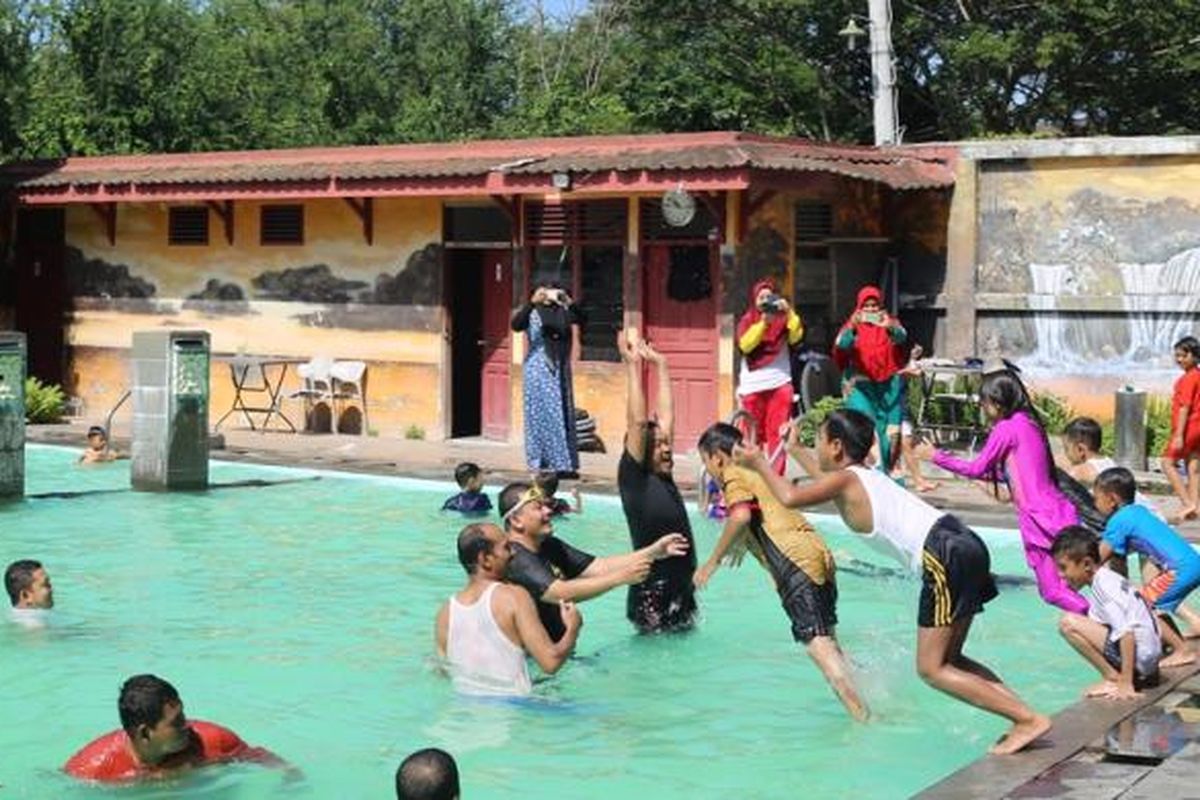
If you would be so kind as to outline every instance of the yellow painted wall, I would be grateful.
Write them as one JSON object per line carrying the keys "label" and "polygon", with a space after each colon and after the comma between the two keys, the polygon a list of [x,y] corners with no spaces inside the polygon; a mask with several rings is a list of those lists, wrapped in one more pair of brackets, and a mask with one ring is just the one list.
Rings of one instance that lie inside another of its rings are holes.
{"label": "yellow painted wall", "polygon": [[[127,350],[133,330],[167,327],[209,330],[214,353],[241,353],[307,358],[318,355],[367,361],[370,426],[382,435],[401,435],[409,425],[420,425],[432,439],[440,436],[444,423],[438,387],[442,365],[441,310],[436,304],[412,312],[405,306],[366,308],[377,317],[374,330],[340,326],[335,305],[255,299],[251,280],[260,273],[327,263],[337,279],[363,281],[369,291],[380,274],[395,276],[405,268],[413,254],[441,241],[441,202],[429,199],[376,199],[374,245],[365,242],[360,221],[343,200],[306,201],[304,245],[259,245],[259,202],[235,203],[235,240],[227,245],[222,222],[210,214],[208,246],[168,246],[166,204],[119,205],[115,244],[109,244],[101,221],[89,206],[70,206],[66,215],[66,244],[81,251],[82,258],[127,266],[131,276],[152,282],[157,290],[147,310],[131,310],[131,301],[108,302],[103,298],[78,299],[66,331],[71,353],[68,368],[68,388],[83,398],[90,416],[105,413],[128,382]],[[202,291],[210,278],[239,285],[249,299],[248,313],[223,313],[221,303],[197,309],[182,308],[185,297]],[[233,400],[228,366],[214,363],[212,413],[215,422]],[[302,315],[312,315],[324,325],[303,324]],[[298,378],[293,374],[284,388],[298,388]]]}

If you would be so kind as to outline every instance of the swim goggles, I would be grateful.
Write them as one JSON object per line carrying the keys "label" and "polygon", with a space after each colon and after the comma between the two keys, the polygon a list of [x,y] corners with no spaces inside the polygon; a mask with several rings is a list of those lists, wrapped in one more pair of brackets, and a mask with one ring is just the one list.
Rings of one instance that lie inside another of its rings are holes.
{"label": "swim goggles", "polygon": [[522,493],[514,506],[503,515],[502,520],[507,523],[514,516],[526,505],[532,502],[542,503],[546,497],[538,486],[531,486],[527,490]]}

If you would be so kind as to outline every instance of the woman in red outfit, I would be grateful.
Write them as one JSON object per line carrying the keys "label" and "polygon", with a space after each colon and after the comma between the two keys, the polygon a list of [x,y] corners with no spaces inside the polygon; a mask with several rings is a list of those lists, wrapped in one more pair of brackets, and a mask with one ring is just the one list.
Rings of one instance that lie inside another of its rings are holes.
{"label": "woman in red outfit", "polygon": [[774,279],[766,278],[755,283],[751,290],[749,307],[739,320],[737,328],[737,344],[743,357],[737,391],[742,407],[754,420],[759,442],[768,456],[775,455],[773,466],[778,473],[783,474],[787,456],[779,447],[781,426],[790,419],[793,396],[790,348],[800,342],[804,331],[801,320],[785,298],[779,296]]}

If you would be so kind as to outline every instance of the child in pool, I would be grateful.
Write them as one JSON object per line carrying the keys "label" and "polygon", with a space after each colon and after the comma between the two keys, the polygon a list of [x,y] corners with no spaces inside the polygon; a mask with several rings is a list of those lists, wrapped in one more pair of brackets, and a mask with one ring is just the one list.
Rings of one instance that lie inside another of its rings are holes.
{"label": "child in pool", "polygon": [[[1172,397],[1171,426],[1170,438],[1162,457],[1162,469],[1181,503],[1180,512],[1170,520],[1175,523],[1196,517],[1200,512],[1200,365],[1200,340],[1193,336],[1185,336],[1174,344],[1174,357],[1183,374],[1175,384]],[[1177,470],[1176,463],[1184,462],[1187,475],[1186,487]]]}
{"label": "child in pool", "polygon": [[126,458],[126,456],[110,448],[106,430],[100,426],[91,426],[87,433],[87,442],[88,446],[79,457],[78,463],[87,464],[104,463]]}
{"label": "child in pool", "polygon": [[831,412],[817,433],[817,458],[799,446],[794,427],[788,438],[789,452],[815,480],[811,483],[794,486],[773,474],[759,451],[750,448],[737,454],[741,462],[755,469],[777,499],[789,507],[808,506],[832,500],[849,529],[923,579],[918,609],[917,668],[922,679],[935,689],[1011,721],[1012,729],[991,751],[998,754],[1015,753],[1049,731],[1052,722],[1026,705],[988,667],[963,655],[963,648],[974,617],[998,594],[990,569],[990,555],[984,542],[956,517],[933,507],[877,470],[864,466],[874,435],[874,423],[859,411],[844,409]]}
{"label": "child in pool", "polygon": [[573,503],[554,496],[559,486],[559,478],[557,473],[550,471],[544,471],[537,474],[533,479],[533,484],[539,488],[543,495],[543,502],[550,510],[553,517],[562,516],[569,513],[574,513],[578,514],[583,512],[582,498],[577,487],[572,487],[571,494]]}
{"label": "child in pool", "polygon": [[748,549],[772,577],[795,640],[802,644],[848,712],[858,721],[865,721],[869,713],[854,684],[847,662],[835,636],[837,592],[834,557],[819,534],[803,515],[784,507],[772,494],[762,478],[753,471],[734,463],[733,449],[744,440],[740,431],[728,423],[715,423],[702,434],[697,447],[706,470],[720,481],[728,507],[728,516],[721,535],[707,561],[697,569],[692,579],[697,589],[703,589],[728,554],[735,564]]}
{"label": "child in pool", "polygon": [[918,445],[917,454],[946,470],[971,479],[989,478],[995,483],[1006,481],[1015,507],[1027,563],[1036,576],[1039,593],[1046,602],[1077,614],[1086,614],[1089,602],[1062,578],[1050,554],[1050,547],[1060,530],[1080,523],[1079,510],[1057,485],[1056,468],[1046,435],[1022,383],[1010,370],[1005,370],[986,375],[980,388],[981,410],[994,424],[982,449],[973,460],[960,459],[927,443]]}
{"label": "child in pool", "polygon": [[492,508],[491,502],[487,495],[482,491],[484,481],[482,469],[476,464],[471,462],[462,462],[456,468],[454,474],[456,482],[462,491],[446,500],[442,507],[442,511],[454,511],[466,514],[480,515],[487,514]]}
{"label": "child in pool", "polygon": [[699,510],[706,518],[720,521],[726,519],[727,511],[720,485],[706,470],[702,469],[698,483],[699,489]]}

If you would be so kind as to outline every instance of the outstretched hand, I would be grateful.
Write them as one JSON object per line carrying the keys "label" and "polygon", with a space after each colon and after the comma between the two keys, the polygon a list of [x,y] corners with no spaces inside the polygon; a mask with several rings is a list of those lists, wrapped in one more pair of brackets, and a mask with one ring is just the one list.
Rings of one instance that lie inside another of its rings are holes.
{"label": "outstretched hand", "polygon": [[736,463],[741,466],[751,468],[756,468],[761,464],[766,464],[766,457],[758,446],[750,444],[735,444],[732,455]]}
{"label": "outstretched hand", "polygon": [[697,590],[701,590],[705,588],[710,579],[715,567],[706,562],[697,568],[693,575],[692,583]]}
{"label": "outstretched hand", "polygon": [[650,546],[650,555],[655,561],[671,557],[686,555],[689,549],[688,539],[682,533],[670,533],[660,538]]}

